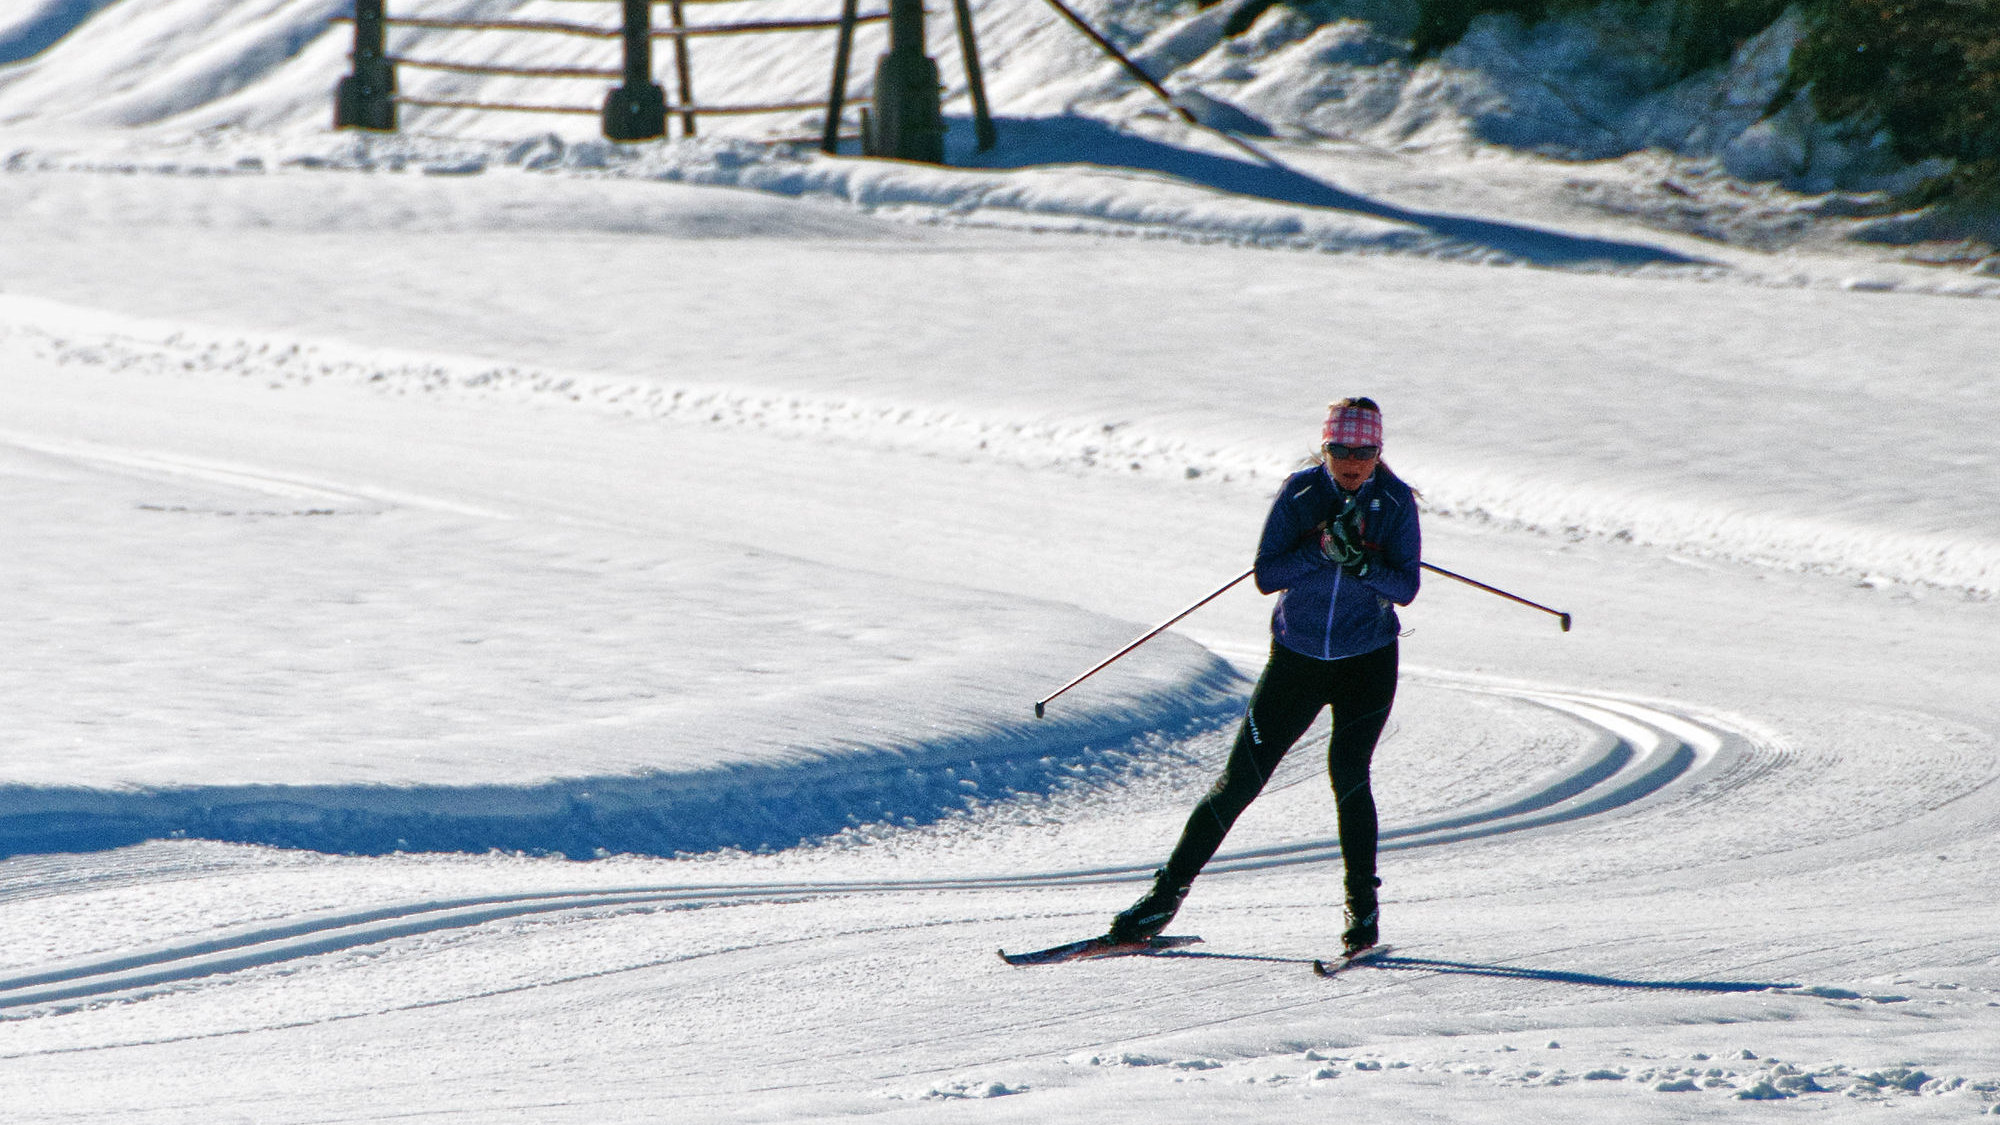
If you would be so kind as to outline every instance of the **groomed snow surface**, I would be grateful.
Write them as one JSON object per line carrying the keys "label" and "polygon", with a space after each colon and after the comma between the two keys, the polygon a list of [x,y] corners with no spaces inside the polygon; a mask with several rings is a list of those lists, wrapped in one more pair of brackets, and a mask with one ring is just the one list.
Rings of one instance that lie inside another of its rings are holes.
{"label": "groomed snow surface", "polygon": [[[982,169],[924,169],[721,139],[617,149],[577,135],[452,118],[397,137],[331,136],[322,123],[344,46],[316,32],[329,6],[118,2],[0,12],[0,210],[0,980],[0,1081],[8,1121],[1440,1121],[1964,1120],[2000,1107],[2000,606],[2000,392],[1993,377],[1994,280],[1845,242],[1854,194],[1807,196],[1731,177],[1821,126],[1759,126],[1749,106],[1783,54],[1784,26],[1675,91],[1589,78],[1589,22],[1538,32],[1488,23],[1443,63],[1406,66],[1376,23],[1275,9],[1233,40],[1218,13],[1096,9],[1210,115],[1251,114],[1283,169],[1170,125],[1033,10],[981,4],[1004,140]],[[1175,953],[1019,970],[992,955],[1089,936],[1140,893],[1222,760],[1267,642],[1268,602],[1242,586],[1034,716],[1033,701],[1245,568],[1273,487],[1310,450],[1327,399],[1362,392],[1384,403],[1390,461],[1425,493],[1426,558],[1574,614],[1569,634],[1550,617],[1432,575],[1404,619],[1402,688],[1375,763],[1389,957],[1326,981],[1309,970],[1338,943],[1341,864],[1317,727],[1271,779],[1171,928],[1205,940]],[[1587,129],[1526,95],[1512,58],[1594,91]],[[1888,177],[1865,147],[1821,146],[1793,179]],[[705,71],[734,96],[787,60],[750,55]]]}

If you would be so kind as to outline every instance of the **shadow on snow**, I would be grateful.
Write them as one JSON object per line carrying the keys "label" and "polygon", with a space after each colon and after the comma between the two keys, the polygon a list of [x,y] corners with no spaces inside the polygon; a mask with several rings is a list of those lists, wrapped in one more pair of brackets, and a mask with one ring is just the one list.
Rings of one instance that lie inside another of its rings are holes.
{"label": "shadow on snow", "polygon": [[1772,982],[1682,980],[1643,980],[1570,971],[1535,969],[1512,966],[1389,955],[1368,961],[1367,967],[1373,969],[1414,971],[1580,985],[1594,987],[1710,993],[1742,993],[1795,988],[1796,984]]}
{"label": "shadow on snow", "polygon": [[411,851],[513,851],[585,859],[619,853],[668,856],[726,850],[773,851],[873,826],[907,827],[934,823],[998,800],[1111,781],[1188,751],[1181,744],[1238,716],[1244,684],[1235,672],[1218,661],[1167,700],[1096,714],[1008,724],[910,747],[858,747],[802,762],[741,766],[697,773],[583,777],[520,785],[242,785],[138,789],[0,786],[0,856],[101,851],[157,839],[190,838],[366,855]]}
{"label": "shadow on snow", "polygon": [[[1621,989],[1713,993],[1745,993],[1802,988],[1797,983],[1708,980],[1647,980],[1562,970],[1535,969],[1515,966],[1412,957],[1390,954],[1368,959],[1365,963],[1340,972],[1342,980],[1352,973],[1371,970],[1416,971],[1445,975],[1459,975]],[[1311,959],[1270,955],[1228,953],[1200,950],[1173,949],[1129,955],[1170,959],[1246,961],[1310,965]]]}
{"label": "shadow on snow", "polygon": [[1086,164],[1153,172],[1224,192],[1278,202],[1337,210],[1407,225],[1543,267],[1715,264],[1649,244],[1580,236],[1502,221],[1407,209],[1349,192],[1290,168],[1199,152],[1119,131],[1108,123],[1076,115],[1050,118],[996,118],[999,144],[987,153],[974,153],[970,118],[948,118],[950,160],[953,165],[1007,169],[1064,164]]}

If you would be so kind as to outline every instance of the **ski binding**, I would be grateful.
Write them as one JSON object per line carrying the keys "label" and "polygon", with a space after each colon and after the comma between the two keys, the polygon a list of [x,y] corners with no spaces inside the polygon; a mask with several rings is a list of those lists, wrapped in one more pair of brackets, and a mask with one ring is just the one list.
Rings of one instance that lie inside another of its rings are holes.
{"label": "ski binding", "polygon": [[1316,975],[1322,977],[1332,977],[1349,968],[1370,963],[1391,954],[1394,947],[1386,944],[1376,944],[1330,960],[1314,959],[1313,970]]}

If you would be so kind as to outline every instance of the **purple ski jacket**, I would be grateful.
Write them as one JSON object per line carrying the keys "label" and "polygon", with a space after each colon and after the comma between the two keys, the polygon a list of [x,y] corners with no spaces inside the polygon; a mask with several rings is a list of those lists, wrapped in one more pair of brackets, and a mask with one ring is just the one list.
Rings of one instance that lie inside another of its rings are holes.
{"label": "purple ski jacket", "polygon": [[[1409,487],[1383,465],[1349,498],[1319,464],[1292,474],[1281,489],[1266,520],[1256,557],[1255,580],[1260,592],[1281,594],[1271,619],[1274,638],[1290,650],[1316,659],[1332,660],[1373,651],[1393,641],[1401,628],[1393,605],[1408,605],[1419,591],[1421,546],[1417,508]],[[1362,539],[1372,558],[1368,576],[1357,579],[1324,557],[1319,547],[1321,526],[1342,512],[1344,503],[1362,505]]]}

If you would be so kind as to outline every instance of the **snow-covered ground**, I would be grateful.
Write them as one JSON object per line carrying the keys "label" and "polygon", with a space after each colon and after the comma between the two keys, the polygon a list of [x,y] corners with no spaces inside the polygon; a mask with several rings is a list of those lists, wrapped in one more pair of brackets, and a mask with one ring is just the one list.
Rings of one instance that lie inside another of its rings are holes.
{"label": "snow-covered ground", "polygon": [[[1125,10],[1149,60],[1278,124],[1279,169],[1162,122],[1031,11],[983,4],[1004,143],[983,168],[943,170],[825,158],[728,139],[627,149],[496,125],[363,140],[319,131],[343,46],[298,34],[322,9],[121,2],[0,12],[0,44],[60,40],[0,83],[0,628],[0,1080],[10,1121],[1250,1120],[1962,1119],[2000,1106],[2000,688],[2000,398],[1991,346],[1999,282],[1845,240],[1855,199],[1747,185],[1685,150],[1577,164],[1479,145],[1480,113],[1406,148],[1381,133],[1455,73],[1451,107],[1501,48],[1544,59],[1568,41],[1488,27],[1442,70],[1394,70],[1349,22],[1286,32],[1278,9],[1244,50],[1190,16]],[[1267,602],[1241,587],[1034,717],[1032,701],[1244,568],[1273,484],[1309,449],[1327,399],[1357,392],[1384,402],[1390,460],[1426,494],[1426,557],[1574,613],[1576,628],[1434,576],[1405,618],[1403,690],[1377,761],[1389,959],[1328,982],[1307,969],[1338,941],[1339,852],[1313,733],[1246,816],[1172,928],[1206,940],[1176,955],[1015,970],[991,955],[1088,935],[1137,894],[1217,766],[1266,641]],[[1394,90],[1371,134],[1329,138],[1335,98],[1282,110],[1315,75]],[[164,46],[205,18],[228,47],[185,63]],[[1627,100],[1617,129],[1659,128],[1665,98]]]}

